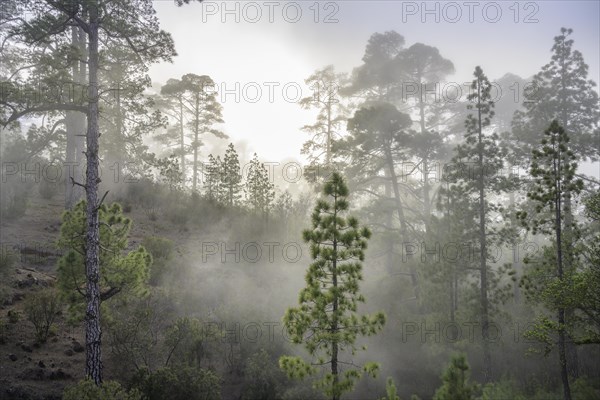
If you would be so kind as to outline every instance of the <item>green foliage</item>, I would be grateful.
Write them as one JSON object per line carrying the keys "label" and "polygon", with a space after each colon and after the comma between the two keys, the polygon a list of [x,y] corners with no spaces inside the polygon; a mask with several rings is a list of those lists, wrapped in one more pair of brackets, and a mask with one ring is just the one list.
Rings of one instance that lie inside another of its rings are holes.
{"label": "green foliage", "polygon": [[105,326],[104,334],[106,338],[105,342],[110,348],[110,356],[117,373],[121,376],[127,376],[133,372],[141,369],[164,364],[166,357],[164,345],[165,332],[169,324],[173,310],[170,300],[165,291],[158,288],[151,288],[149,296],[141,298],[116,298],[110,305],[111,320]]}
{"label": "green foliage", "polygon": [[86,379],[80,381],[76,384],[66,388],[63,394],[63,400],[142,400],[141,394],[136,390],[126,391],[117,381],[105,381],[99,387],[91,379]]}
{"label": "green foliage", "polygon": [[55,289],[45,289],[31,294],[26,298],[25,305],[25,313],[29,321],[33,323],[36,333],[36,337],[39,342],[45,342],[49,336],[51,327],[61,309],[61,303],[59,295]]}
{"label": "green foliage", "polygon": [[516,387],[516,382],[509,380],[499,380],[501,381],[485,384],[482,389],[482,395],[480,400],[501,400],[505,399],[518,400],[527,400],[527,397],[520,393],[520,392]]}
{"label": "green foliage", "polygon": [[[141,296],[146,294],[149,269],[152,262],[152,256],[141,246],[127,253],[128,237],[132,222],[129,218],[123,217],[120,205],[115,202],[109,207],[103,204],[99,207],[100,235],[100,279],[101,301],[106,301],[116,294]],[[62,218],[61,233],[57,245],[66,251],[58,263],[58,287],[66,299],[73,317],[78,318],[82,316],[85,299],[86,281],[84,255],[85,257],[86,203],[82,200],[73,209],[64,213]]]}
{"label": "green foliage", "polygon": [[169,271],[173,261],[174,243],[169,239],[156,236],[151,236],[149,237],[145,237],[142,242],[142,246],[149,252],[152,257],[152,263],[150,273],[149,283],[156,286],[161,280],[161,278]]}
{"label": "green foliage", "polygon": [[392,378],[388,377],[386,381],[386,397],[381,398],[380,400],[400,400],[399,396],[397,394],[397,389]]}
{"label": "green foliage", "polygon": [[215,351],[213,347],[219,336],[220,332],[214,324],[204,323],[198,319],[185,316],[178,319],[167,330],[165,334],[165,344],[169,350],[169,354],[165,364],[176,363],[197,367],[200,367],[203,361],[208,360],[209,362]]}
{"label": "green foliage", "polygon": [[259,162],[257,154],[255,153],[249,165],[248,174],[246,178],[245,189],[246,205],[253,211],[266,217],[267,217],[273,206],[273,202],[275,198],[274,184],[271,182],[271,178],[264,164]]}
{"label": "green foliage", "polygon": [[252,355],[247,361],[244,373],[246,383],[242,398],[246,400],[262,399],[263,400],[275,400],[281,397],[280,392],[282,388],[282,383],[285,377],[267,352],[263,348],[260,351]]}
{"label": "green foliage", "polygon": [[469,366],[464,355],[452,356],[451,364],[442,375],[443,385],[437,389],[434,396],[433,400],[475,400],[475,393],[478,389],[478,385],[469,382]]}
{"label": "green foliage", "polygon": [[0,248],[0,278],[4,278],[9,275],[12,271],[11,270],[15,265],[18,260],[18,254],[11,248],[3,244]]}
{"label": "green foliage", "polygon": [[174,368],[164,368],[151,372],[142,369],[134,379],[133,383],[134,387],[141,391],[145,400],[221,400],[221,379],[210,370],[195,368],[185,366]]}
{"label": "green foliage", "polygon": [[3,319],[5,318],[0,318],[0,344],[4,344],[6,343],[7,325],[5,320]]}
{"label": "green foliage", "polygon": [[205,165],[204,178],[204,186],[206,198],[212,201],[221,201],[224,196],[224,192],[221,179],[223,175],[223,163],[218,155],[216,159],[212,154],[209,154],[207,164]]}
{"label": "green foliage", "polygon": [[[380,312],[372,315],[357,315],[358,303],[364,303],[365,299],[359,292],[359,283],[362,279],[362,263],[370,232],[366,227],[359,227],[358,219],[351,217],[343,218],[349,207],[347,199],[348,188],[340,174],[334,173],[330,180],[324,184],[323,195],[332,202],[323,199],[318,201],[312,216],[312,230],[303,231],[304,240],[310,244],[311,256],[314,260],[305,275],[306,287],[301,290],[299,296],[300,307],[288,309],[283,319],[284,324],[293,342],[298,344],[302,343],[308,352],[315,360],[308,363],[299,357],[281,356],[279,363],[281,368],[292,378],[304,378],[317,372],[315,365],[331,365],[331,370],[315,383],[315,387],[321,389],[327,396],[337,399],[345,392],[352,390],[356,381],[364,373],[375,376],[378,366],[374,363],[366,363],[361,370],[348,366],[348,362],[339,359],[344,351],[349,350],[353,356],[356,350],[355,342],[359,335],[367,336],[374,335],[382,329],[386,319],[384,314]],[[338,361],[343,368],[338,368]]]}
{"label": "green foliage", "polygon": [[558,118],[561,125],[573,139],[572,147],[578,158],[589,158],[595,160],[600,156],[597,144],[599,139],[598,122],[600,118],[600,109],[595,82],[588,77],[588,67],[581,52],[573,49],[574,41],[568,37],[573,33],[572,29],[561,28],[560,34],[554,38],[551,60],[534,76],[530,90],[525,91],[523,110],[516,111],[512,125],[512,134],[517,142],[514,150],[526,166],[534,149],[536,149],[543,138],[542,133],[547,127],[550,118]]}
{"label": "green foliage", "polygon": [[222,163],[221,164],[221,173],[220,178],[223,198],[222,203],[230,207],[239,204],[241,196],[241,186],[242,178],[238,156],[232,143],[230,143],[227,149]]}
{"label": "green foliage", "polygon": [[8,320],[10,323],[15,324],[20,320],[21,316],[20,312],[16,310],[9,310],[7,314]]}

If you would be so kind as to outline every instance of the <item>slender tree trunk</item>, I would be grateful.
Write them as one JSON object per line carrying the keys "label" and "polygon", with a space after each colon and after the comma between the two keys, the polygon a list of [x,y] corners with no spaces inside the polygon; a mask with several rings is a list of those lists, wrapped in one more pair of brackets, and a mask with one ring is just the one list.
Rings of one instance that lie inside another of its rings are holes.
{"label": "slender tree trunk", "polygon": [[[429,225],[431,212],[430,197],[430,188],[428,178],[428,170],[429,168],[427,155],[425,154],[422,158],[423,178],[424,176],[423,187],[423,207],[425,227],[428,234],[430,233],[430,227]],[[425,106],[423,98],[423,84],[421,81],[420,85],[419,110],[420,127],[422,135],[426,133],[425,116]]]}
{"label": "slender tree trunk", "polygon": [[[561,218],[562,198],[562,190],[560,182],[560,175],[561,171],[560,158],[561,158],[560,149],[556,149],[555,154],[558,154],[553,162],[555,181],[555,216],[556,242],[558,277],[560,282],[564,277],[562,243],[562,223]],[[563,385],[563,394],[564,400],[571,400],[566,349],[565,318],[565,309],[560,306],[558,310],[559,338],[558,348],[561,373],[561,378]]]}
{"label": "slender tree trunk", "polygon": [[180,122],[180,140],[181,162],[181,171],[182,177],[181,175],[182,183],[183,187],[185,187],[186,179],[186,168],[185,157],[186,157],[185,148],[184,122],[183,102],[182,97],[179,97],[179,104],[180,108],[179,112]]}
{"label": "slender tree trunk", "polygon": [[[86,116],[82,113],[69,110],[66,114],[66,131],[67,141],[65,159],[66,172],[65,183],[65,209],[71,209],[83,196],[83,192],[80,186],[73,183],[83,184],[83,179],[84,133],[86,121]],[[67,102],[78,101],[77,95],[80,93],[80,88],[84,87],[86,80],[86,68],[84,62],[75,60],[71,66],[73,87],[66,100]],[[78,27],[71,27],[71,44],[79,48],[79,55],[82,59],[86,54],[84,31]]]}
{"label": "slender tree trunk", "polygon": [[489,316],[488,293],[487,270],[487,249],[485,220],[486,216],[484,182],[484,165],[483,142],[481,106],[480,100],[481,98],[481,90],[480,83],[478,80],[478,155],[479,179],[478,183],[479,187],[479,227],[480,261],[480,293],[482,334],[484,365],[484,382],[490,382],[492,378],[491,363],[491,357],[489,345]]}
{"label": "slender tree trunk", "polygon": [[[385,149],[386,162],[388,166],[388,172],[391,179],[391,185],[394,192],[394,198],[396,209],[400,224],[401,234],[402,240],[406,240],[408,237],[408,231],[401,201],[397,178],[394,168],[393,158],[389,144]],[[411,264],[409,271],[411,276],[411,280],[416,300],[420,300],[420,290],[418,282],[416,268]]]}
{"label": "slender tree trunk", "polygon": [[99,257],[98,188],[100,180],[99,175],[99,160],[98,91],[97,82],[98,60],[98,32],[99,24],[97,3],[91,3],[89,10],[89,23],[88,27],[89,47],[89,85],[87,141],[86,156],[87,160],[86,181],[85,187],[87,204],[86,215],[87,219],[85,264],[87,281],[86,292],[87,305],[85,317],[86,339],[86,375],[98,385],[102,383],[101,338],[102,334],[100,322]]}
{"label": "slender tree trunk", "polygon": [[[340,396],[338,393],[337,386],[339,381],[338,362],[338,346],[337,339],[332,340],[332,347],[331,370],[333,377],[333,391],[332,400],[339,400]],[[337,289],[338,284],[337,279],[337,240],[334,236],[333,243],[332,279],[333,288]],[[338,328],[337,314],[338,306],[338,300],[337,295],[334,295],[333,301],[332,322],[331,330],[333,334],[337,334]],[[334,202],[333,206],[334,212],[333,217],[335,222],[337,218],[337,211],[338,207],[337,202],[337,195],[334,193]]]}
{"label": "slender tree trunk", "polygon": [[192,187],[193,193],[197,193],[197,181],[198,173],[199,139],[199,121],[200,117],[199,102],[199,96],[200,95],[196,94],[195,109],[196,117],[195,115],[194,138],[194,142],[193,165],[193,183]]}

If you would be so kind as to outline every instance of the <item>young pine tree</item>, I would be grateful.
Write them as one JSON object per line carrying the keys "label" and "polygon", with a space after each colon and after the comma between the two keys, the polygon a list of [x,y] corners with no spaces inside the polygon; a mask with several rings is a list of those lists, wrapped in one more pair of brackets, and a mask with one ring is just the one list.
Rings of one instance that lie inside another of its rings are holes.
{"label": "young pine tree", "polygon": [[282,356],[279,362],[282,369],[291,377],[301,378],[316,373],[318,365],[326,370],[323,377],[315,382],[315,387],[320,389],[333,400],[338,400],[344,392],[350,391],[363,372],[374,376],[378,368],[377,363],[366,363],[360,371],[350,360],[343,357],[346,352],[355,353],[357,336],[367,336],[375,334],[381,330],[386,320],[385,315],[380,312],[370,315],[357,315],[358,304],[366,301],[359,291],[359,283],[362,279],[362,263],[370,232],[366,227],[359,227],[358,219],[343,216],[349,208],[347,198],[348,188],[340,174],[334,173],[324,186],[323,193],[329,200],[319,200],[312,215],[312,230],[303,231],[304,240],[310,244],[313,261],[306,274],[306,286],[299,294],[299,307],[288,309],[283,319],[286,328],[295,344],[302,343],[313,359],[308,362],[299,357]]}
{"label": "young pine tree", "polygon": [[242,178],[238,156],[232,143],[230,143],[224,157],[221,167],[221,186],[223,191],[224,201],[224,205],[233,206],[239,203],[241,195],[241,184]]}
{"label": "young pine tree", "polygon": [[[98,209],[100,222],[99,237],[99,268],[100,276],[98,280],[99,288],[99,299],[101,303],[117,295],[142,295],[146,293],[150,266],[152,262],[152,256],[141,246],[134,250],[127,252],[129,232],[131,228],[131,220],[123,216],[120,204],[114,203],[110,206],[102,205]],[[66,251],[58,261],[58,288],[67,300],[72,318],[79,319],[84,319],[86,300],[89,296],[86,285],[85,251],[86,245],[85,235],[86,223],[86,201],[81,201],[72,210],[66,211],[63,215],[58,246]]]}
{"label": "young pine tree", "polygon": [[475,398],[475,392],[477,389],[477,385],[469,383],[469,366],[464,355],[459,355],[452,358],[451,363],[442,376],[443,384],[440,388],[437,389],[433,398],[435,400],[471,400]]}
{"label": "young pine tree", "polygon": [[264,164],[259,162],[256,152],[250,162],[245,188],[246,202],[251,210],[262,215],[265,219],[268,219],[268,215],[271,210],[275,196],[274,184],[270,182],[269,174]]}
{"label": "young pine tree", "polygon": [[211,153],[208,157],[208,162],[204,166],[204,174],[203,179],[205,194],[208,199],[214,201],[219,201],[221,196],[221,187],[222,165],[220,157],[215,158]]}

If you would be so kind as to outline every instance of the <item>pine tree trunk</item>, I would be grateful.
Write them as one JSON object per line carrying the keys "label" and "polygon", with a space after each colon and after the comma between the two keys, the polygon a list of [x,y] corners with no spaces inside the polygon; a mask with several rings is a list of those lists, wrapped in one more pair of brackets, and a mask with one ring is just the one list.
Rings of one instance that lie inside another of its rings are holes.
{"label": "pine tree trunk", "polygon": [[[333,391],[332,400],[339,400],[340,396],[337,392],[337,386],[339,381],[338,370],[338,345],[337,340],[333,339],[332,348],[331,370],[333,377]],[[332,286],[337,289],[338,284],[337,279],[337,239],[334,237],[333,244],[332,276]],[[338,303],[337,293],[333,299],[332,324],[332,333],[337,335],[338,327],[337,317]],[[337,205],[337,195],[334,195],[334,202],[333,206],[334,214],[334,222],[337,218],[338,203]]]}
{"label": "pine tree trunk", "polygon": [[89,85],[87,141],[86,156],[87,160],[86,183],[86,196],[87,204],[86,215],[87,219],[86,236],[86,247],[85,262],[87,283],[86,290],[86,296],[87,304],[85,318],[86,340],[86,375],[98,385],[102,383],[101,336],[100,314],[99,265],[99,233],[98,210],[99,159],[98,93],[97,81],[98,61],[98,14],[97,3],[92,3],[89,9]]}
{"label": "pine tree trunk", "polygon": [[[390,146],[388,144],[385,149],[386,162],[388,166],[388,172],[391,179],[391,185],[394,192],[394,198],[396,209],[400,224],[401,230],[401,236],[402,240],[406,240],[408,237],[408,231],[401,201],[397,178],[394,168],[393,159]],[[418,302],[420,298],[420,289],[418,284],[417,273],[415,267],[411,265],[409,269],[412,284],[415,296],[415,300]]]}
{"label": "pine tree trunk", "polygon": [[483,351],[484,371],[484,382],[489,382],[492,380],[491,361],[491,357],[489,345],[489,314],[488,293],[487,270],[487,251],[485,219],[486,215],[485,202],[484,166],[483,141],[481,106],[480,100],[481,98],[481,90],[480,81],[478,81],[478,138],[479,198],[479,233],[480,255],[480,292]]}
{"label": "pine tree trunk", "polygon": [[[86,121],[86,116],[80,112],[68,111],[66,114],[66,137],[67,141],[65,159],[66,174],[65,179],[65,209],[70,209],[84,196],[81,187],[72,182],[83,183],[83,172],[84,133]],[[71,67],[73,87],[72,93],[69,93],[66,102],[77,101],[76,93],[79,93],[80,86],[84,87],[86,80],[86,68],[84,62],[74,61]],[[72,45],[78,47],[80,52],[80,57],[85,57],[86,53],[84,32],[80,27],[71,27],[71,41]]]}
{"label": "pine tree trunk", "polygon": [[[561,157],[560,150],[557,150],[557,156],[554,161],[555,191],[554,207],[555,211],[556,246],[557,256],[558,277],[560,281],[564,278],[562,243],[562,223],[561,219],[562,205],[561,199],[562,195],[560,178],[561,168],[560,161]],[[559,307],[558,312],[559,336],[558,349],[564,400],[571,400],[571,395],[569,382],[568,367],[566,353],[565,316],[565,308]]]}

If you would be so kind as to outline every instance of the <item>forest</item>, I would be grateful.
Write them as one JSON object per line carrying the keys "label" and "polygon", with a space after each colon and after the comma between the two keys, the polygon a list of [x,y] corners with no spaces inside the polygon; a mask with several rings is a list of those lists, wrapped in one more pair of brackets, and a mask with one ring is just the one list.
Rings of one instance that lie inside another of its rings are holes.
{"label": "forest", "polygon": [[[0,0],[0,399],[131,400],[426,400],[600,400],[600,105],[598,97],[598,19],[592,31],[577,27],[577,15],[599,13],[599,3],[536,2],[481,2],[470,14],[457,3],[382,2],[239,2],[123,0]],[[542,43],[522,33],[519,23],[556,13],[573,25],[529,26],[544,32]],[[532,53],[530,61],[493,46],[480,26],[504,32],[514,49]],[[455,43],[445,29],[452,24],[474,40]],[[391,25],[376,22],[388,6],[401,11]],[[280,51],[265,59],[256,37]],[[490,21],[495,6],[506,21]],[[525,64],[537,66],[529,76]]]}

